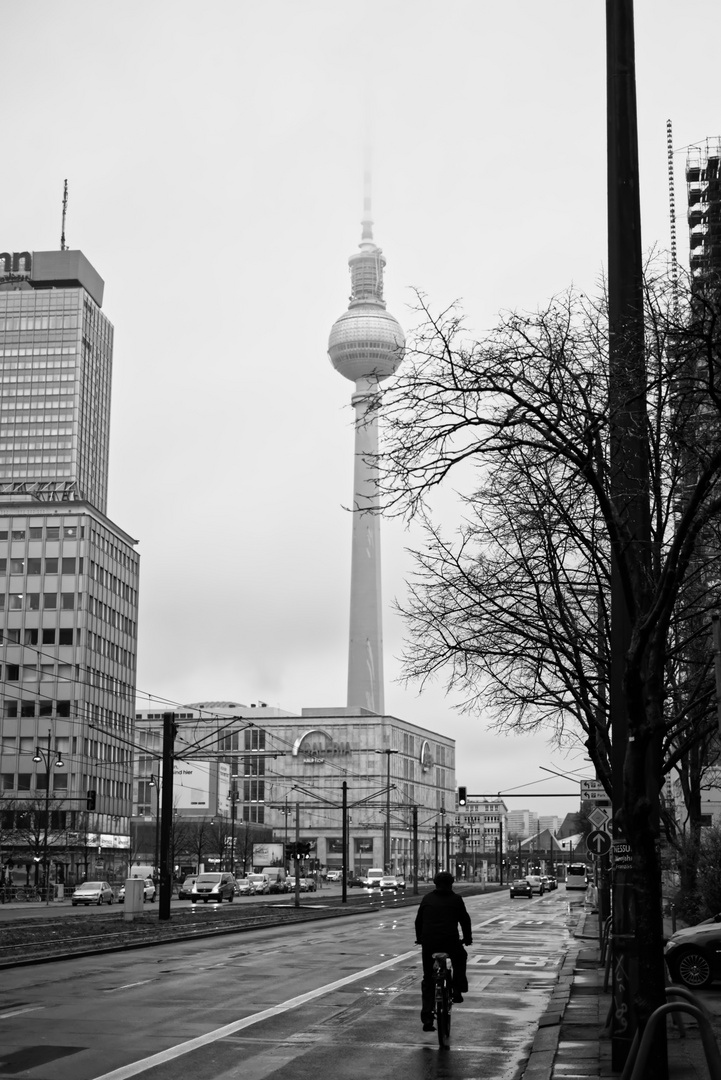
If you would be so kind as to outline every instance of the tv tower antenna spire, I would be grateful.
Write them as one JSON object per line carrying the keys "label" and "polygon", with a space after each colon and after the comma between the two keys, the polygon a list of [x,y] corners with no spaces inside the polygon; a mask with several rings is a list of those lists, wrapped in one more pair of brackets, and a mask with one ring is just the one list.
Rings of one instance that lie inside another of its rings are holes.
{"label": "tv tower antenna spire", "polygon": [[68,180],[64,179],[64,186],[62,206],[62,217],[61,240],[61,245],[60,250],[62,251],[67,250],[65,231],[67,209],[68,197]]}

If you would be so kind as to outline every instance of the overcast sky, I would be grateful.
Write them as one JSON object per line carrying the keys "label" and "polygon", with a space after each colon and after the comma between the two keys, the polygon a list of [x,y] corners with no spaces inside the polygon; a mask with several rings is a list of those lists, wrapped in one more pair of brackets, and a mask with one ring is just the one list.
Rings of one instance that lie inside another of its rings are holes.
{"label": "overcast sky", "polygon": [[[345,705],[350,555],[353,433],[349,382],[333,371],[325,353],[330,325],[348,307],[348,258],[360,240],[365,116],[372,114],[375,237],[385,252],[387,306],[407,330],[412,329],[411,288],[420,288],[438,306],[460,297],[472,328],[482,333],[503,308],[533,308],[570,284],[594,291],[606,261],[605,126],[605,6],[602,0],[383,0],[253,0],[108,0],[10,3],[4,0],[0,44],[3,77],[0,251],[60,247],[62,186],[69,179],[67,246],[82,249],[106,282],[104,311],[116,327],[109,516],[139,541],[141,557],[138,699],[263,701],[289,708]],[[686,260],[684,146],[721,134],[721,100],[712,46],[721,28],[719,0],[636,0],[636,30],[644,247],[669,245],[666,120],[673,120],[681,255]],[[564,758],[542,740],[489,736],[484,718],[460,716],[441,686],[418,693],[398,683],[403,627],[391,609],[393,597],[403,597],[409,538],[398,522],[383,524],[387,712],[457,739],[457,780],[476,793],[530,786],[528,799],[508,799],[508,806],[564,814],[578,799],[532,798],[531,791],[566,791],[570,786],[538,768],[581,769],[581,755]]]}

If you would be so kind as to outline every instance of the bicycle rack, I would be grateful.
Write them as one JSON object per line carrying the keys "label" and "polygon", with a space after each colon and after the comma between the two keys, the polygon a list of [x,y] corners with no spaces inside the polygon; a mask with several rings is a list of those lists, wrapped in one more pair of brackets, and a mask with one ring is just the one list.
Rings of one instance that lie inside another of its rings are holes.
{"label": "bicycle rack", "polygon": [[645,1080],[647,1061],[654,1036],[659,1023],[668,1013],[687,1013],[697,1020],[709,1073],[710,1080],[721,1080],[721,1057],[707,1012],[690,991],[676,986],[669,986],[666,991],[672,995],[692,998],[695,1004],[686,1001],[676,1002],[669,1002],[657,1008],[650,1017],[641,1037],[636,1033],[620,1080]]}

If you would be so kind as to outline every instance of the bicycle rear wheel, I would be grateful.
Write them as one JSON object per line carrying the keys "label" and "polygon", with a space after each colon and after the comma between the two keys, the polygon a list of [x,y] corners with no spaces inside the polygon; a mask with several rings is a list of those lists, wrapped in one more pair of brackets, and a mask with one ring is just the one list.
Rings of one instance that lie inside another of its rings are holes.
{"label": "bicycle rear wheel", "polygon": [[449,982],[446,978],[441,983],[436,985],[436,1022],[439,1046],[441,1048],[447,1048],[449,1044],[451,1025],[451,998]]}

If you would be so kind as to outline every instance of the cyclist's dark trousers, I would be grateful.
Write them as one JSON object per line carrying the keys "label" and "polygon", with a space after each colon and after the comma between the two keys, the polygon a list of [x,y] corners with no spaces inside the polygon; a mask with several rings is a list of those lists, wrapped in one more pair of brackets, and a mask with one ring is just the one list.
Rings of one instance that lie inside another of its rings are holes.
{"label": "cyclist's dark trousers", "polygon": [[433,953],[443,951],[450,955],[453,968],[453,984],[455,990],[464,993],[468,991],[466,971],[467,953],[459,941],[457,945],[442,947],[423,947],[422,952],[423,971],[421,1020],[424,1024],[432,1022],[434,1015],[434,999],[435,991],[433,981]]}

